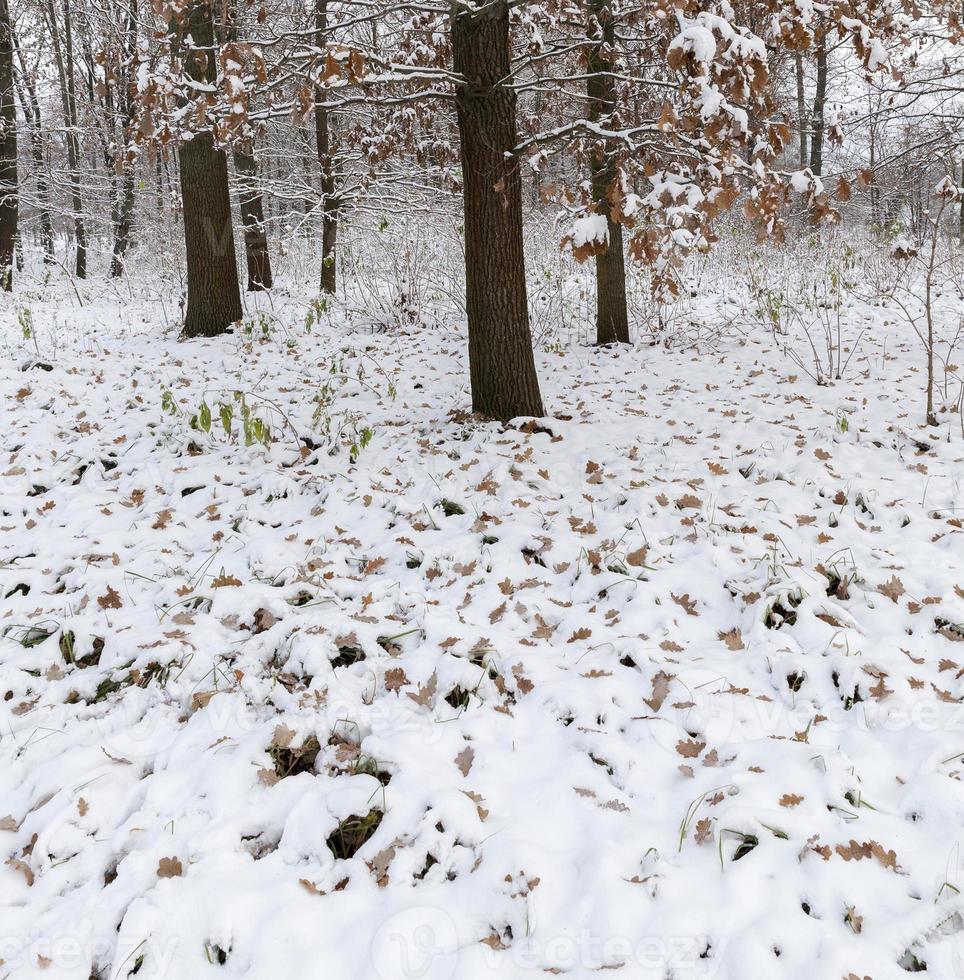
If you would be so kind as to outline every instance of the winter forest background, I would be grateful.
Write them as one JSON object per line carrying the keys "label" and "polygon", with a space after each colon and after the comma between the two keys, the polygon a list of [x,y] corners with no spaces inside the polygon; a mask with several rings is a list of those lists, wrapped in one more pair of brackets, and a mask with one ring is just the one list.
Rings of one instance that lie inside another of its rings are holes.
{"label": "winter forest background", "polygon": [[178,980],[225,977],[345,980],[609,975],[638,980],[886,980],[916,972],[944,980],[964,976],[964,60],[957,0],[545,0],[293,0],[0,0],[0,980]]}

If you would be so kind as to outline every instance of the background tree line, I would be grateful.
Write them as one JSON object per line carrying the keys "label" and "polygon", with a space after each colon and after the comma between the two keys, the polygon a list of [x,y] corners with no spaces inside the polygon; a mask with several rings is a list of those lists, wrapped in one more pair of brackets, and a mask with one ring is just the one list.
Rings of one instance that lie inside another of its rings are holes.
{"label": "background tree line", "polygon": [[[285,250],[298,240],[315,253],[317,287],[325,294],[338,289],[339,246],[359,216],[461,211],[473,410],[500,419],[544,414],[531,344],[524,258],[526,209],[546,209],[560,217],[559,245],[595,268],[597,342],[629,341],[625,263],[638,262],[650,269],[656,294],[672,298],[687,254],[712,248],[721,217],[734,209],[760,239],[782,240],[816,221],[863,222],[881,236],[927,234],[930,189],[946,174],[964,182],[959,11],[943,0],[921,7],[906,0],[800,5],[774,0],[700,3],[695,0],[486,0],[244,2],[221,0],[0,0],[0,276],[12,290],[18,264],[35,257],[74,276],[129,276],[168,242],[182,240],[186,262],[185,336],[217,335],[242,318],[241,289],[269,290]],[[955,226],[964,232],[964,210],[953,210]]]}

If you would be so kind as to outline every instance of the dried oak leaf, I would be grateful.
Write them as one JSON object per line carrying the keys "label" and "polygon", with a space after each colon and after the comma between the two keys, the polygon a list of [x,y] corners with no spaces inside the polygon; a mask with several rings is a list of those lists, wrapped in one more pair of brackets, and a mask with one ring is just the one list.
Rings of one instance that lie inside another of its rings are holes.
{"label": "dried oak leaf", "polygon": [[896,604],[901,596],[906,592],[900,579],[894,574],[889,580],[878,587],[878,592],[888,597]]}
{"label": "dried oak leaf", "polygon": [[722,631],[718,633],[718,639],[724,643],[730,651],[738,651],[746,649],[739,628],[735,627],[728,631]]}
{"label": "dried oak leaf", "polygon": [[644,699],[644,703],[655,712],[659,711],[669,692],[670,682],[674,676],[662,671],[658,671],[651,680],[652,690],[651,698]]}
{"label": "dried oak leaf", "polygon": [[780,806],[789,808],[797,806],[803,801],[804,797],[796,794],[784,794],[779,801]]}
{"label": "dried oak leaf", "polygon": [[6,865],[23,874],[29,887],[33,885],[35,879],[33,871],[27,863],[21,860],[12,857],[5,861]]}
{"label": "dried oak leaf", "polygon": [[698,757],[705,747],[707,743],[690,738],[691,739],[681,740],[676,744],[676,751],[685,758],[694,758]]}
{"label": "dried oak leaf", "polygon": [[183,868],[180,860],[176,857],[165,857],[160,859],[156,872],[158,878],[165,878],[178,877],[183,874]]}
{"label": "dried oak leaf", "polygon": [[626,559],[627,564],[632,567],[641,567],[645,565],[648,551],[648,547],[644,545],[637,550],[627,554]]}
{"label": "dried oak leaf", "polygon": [[455,757],[455,763],[464,776],[467,776],[472,766],[475,754],[474,750],[471,746],[467,746]]}
{"label": "dried oak leaf", "polygon": [[418,692],[407,692],[407,696],[416,703],[427,708],[433,699],[437,689],[437,675],[434,671],[425,685],[419,685]]}
{"label": "dried oak leaf", "polygon": [[116,609],[121,608],[123,604],[119,594],[116,590],[108,586],[106,594],[97,598],[98,605],[103,609],[111,608]]}
{"label": "dried oak leaf", "polygon": [[696,600],[691,600],[688,593],[679,596],[671,592],[671,597],[673,601],[684,609],[687,615],[692,616],[696,616],[700,615],[696,611]]}

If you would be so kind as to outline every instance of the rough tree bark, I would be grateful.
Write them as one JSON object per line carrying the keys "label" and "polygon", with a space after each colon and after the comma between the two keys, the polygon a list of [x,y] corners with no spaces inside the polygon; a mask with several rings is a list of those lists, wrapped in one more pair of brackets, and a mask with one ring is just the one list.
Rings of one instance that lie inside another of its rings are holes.
{"label": "rough tree bark", "polygon": [[14,84],[13,47],[12,28],[7,0],[0,0],[0,288],[12,292],[14,267],[18,230],[18,188],[15,91]]}
{"label": "rough tree bark", "polygon": [[[179,150],[180,180],[186,250],[188,293],[183,335],[187,337],[212,336],[223,333],[243,316],[233,233],[226,153],[215,146],[212,133],[204,131],[183,142]],[[185,73],[195,81],[210,84],[216,81],[213,16],[210,0],[191,0],[185,10],[181,37],[192,37],[194,50],[184,53]]]}
{"label": "rough tree bark", "polygon": [[510,75],[508,0],[492,0],[475,10],[456,0],[451,9],[451,38],[454,68],[466,80],[455,89],[463,176],[466,288],[470,370],[473,411],[504,421],[519,416],[543,416],[543,411],[530,336],[524,263],[521,188],[518,160],[511,153],[516,144],[516,94],[504,82]]}
{"label": "rough tree bark", "polygon": [[273,282],[263,208],[262,197],[258,185],[258,165],[249,144],[234,146],[233,157],[236,171],[239,177],[239,203],[243,227],[247,275],[247,290],[251,292],[271,289]]}
{"label": "rough tree bark", "polygon": [[[325,103],[325,90],[320,86],[315,87],[315,125],[316,149],[321,176],[322,220],[322,253],[320,287],[323,293],[334,294],[336,286],[336,254],[338,227],[338,203],[335,193],[335,181],[329,113]],[[322,50],[326,44],[327,21],[327,0],[315,0],[315,45]]]}
{"label": "rough tree bark", "polygon": [[[609,195],[616,179],[615,161],[608,147],[604,147],[600,156],[593,156],[590,162],[592,195],[596,211],[607,216],[607,248],[595,253],[596,289],[596,344],[629,343],[629,333],[622,226],[611,217],[612,205]],[[615,107],[615,81],[610,60],[615,35],[610,0],[589,0],[588,8],[600,35],[598,41],[590,46],[587,53],[587,88],[589,119],[594,122],[609,118]]]}

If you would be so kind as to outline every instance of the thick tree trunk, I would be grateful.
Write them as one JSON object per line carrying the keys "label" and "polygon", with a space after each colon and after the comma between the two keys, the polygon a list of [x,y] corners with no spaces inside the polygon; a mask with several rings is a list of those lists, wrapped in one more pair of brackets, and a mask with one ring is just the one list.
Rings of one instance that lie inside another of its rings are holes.
{"label": "thick tree trunk", "polygon": [[247,290],[251,292],[270,289],[273,283],[261,193],[258,186],[258,169],[256,159],[248,146],[236,146],[233,153],[235,168],[240,178],[239,201],[243,227],[247,273]]}
{"label": "thick tree trunk", "polygon": [[[590,161],[592,194],[596,212],[607,216],[607,248],[595,254],[596,288],[596,342],[600,345],[622,342],[629,343],[629,336],[622,226],[611,217],[612,203],[609,196],[616,179],[616,166],[610,147],[605,146]],[[615,85],[609,53],[615,40],[610,0],[590,0],[589,9],[601,33],[598,43],[592,44],[587,53],[587,93],[589,104],[589,119],[594,122],[610,119],[615,107]]]}
{"label": "thick tree trunk", "polygon": [[12,292],[14,267],[18,232],[18,187],[15,90],[14,86],[13,41],[10,14],[7,0],[0,0],[0,288]]}
{"label": "thick tree trunk", "polygon": [[816,52],[816,84],[811,119],[810,169],[814,175],[821,176],[823,167],[823,151],[825,127],[825,109],[827,82],[827,42],[826,37],[821,37],[817,43]]}
{"label": "thick tree trunk", "polygon": [[[316,149],[321,175],[322,219],[322,255],[320,281],[321,292],[334,295],[336,287],[336,253],[338,226],[338,201],[335,194],[335,179],[329,113],[325,104],[325,90],[320,85],[315,88],[315,123]],[[327,23],[327,0],[315,0],[315,45],[323,49],[326,43]]]}
{"label": "thick tree trunk", "polygon": [[457,86],[456,97],[463,177],[466,283],[472,410],[503,421],[520,416],[543,416],[543,411],[530,336],[524,263],[521,188],[518,159],[511,154],[516,144],[516,95],[504,82],[510,75],[508,0],[492,0],[476,11],[456,2],[452,9],[451,37],[454,67],[466,81]]}
{"label": "thick tree trunk", "polygon": [[[188,296],[183,332],[186,337],[213,336],[223,333],[243,316],[233,233],[226,153],[215,146],[211,132],[198,132],[182,143],[179,151],[180,179],[187,262]],[[191,0],[185,12],[182,37],[192,37],[194,51],[182,53],[186,73],[195,81],[211,84],[217,79],[212,10],[208,0]]]}

